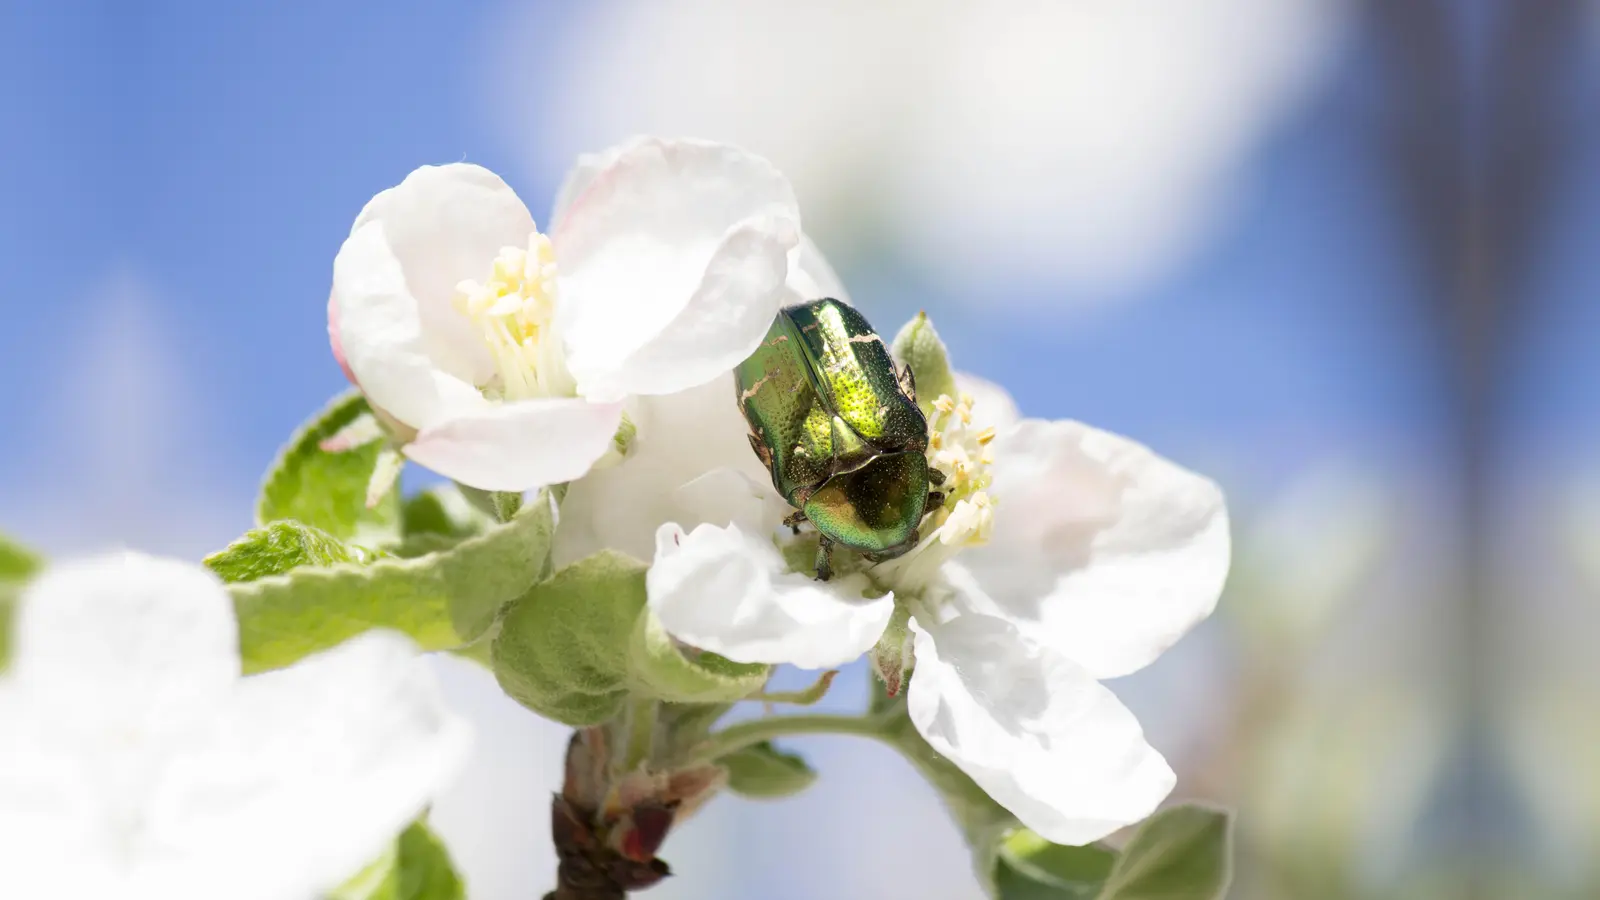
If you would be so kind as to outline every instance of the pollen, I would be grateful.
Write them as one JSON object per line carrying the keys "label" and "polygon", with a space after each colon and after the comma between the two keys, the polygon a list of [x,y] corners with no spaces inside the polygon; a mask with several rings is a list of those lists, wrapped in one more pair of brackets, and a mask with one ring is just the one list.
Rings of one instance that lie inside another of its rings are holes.
{"label": "pollen", "polygon": [[557,269],[553,245],[547,236],[534,231],[526,248],[506,247],[495,257],[487,281],[464,280],[457,285],[452,306],[477,327],[494,363],[494,377],[479,387],[489,399],[512,400],[553,395],[551,353],[557,342],[549,338],[557,301]]}

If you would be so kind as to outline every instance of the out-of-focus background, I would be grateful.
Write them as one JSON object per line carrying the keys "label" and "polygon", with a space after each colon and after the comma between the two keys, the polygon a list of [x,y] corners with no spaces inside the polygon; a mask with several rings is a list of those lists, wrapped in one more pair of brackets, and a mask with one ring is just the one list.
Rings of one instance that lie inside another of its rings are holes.
{"label": "out-of-focus background", "polygon": [[[1600,427],[1600,116],[1600,9],[1576,0],[812,0],[386,3],[0,0],[0,530],[58,554],[121,545],[197,559],[245,530],[259,474],[296,423],[344,385],[326,347],[324,313],[333,256],[361,204],[420,164],[468,159],[502,172],[538,215],[573,157],[641,131],[735,141],[774,160],[796,183],[807,229],[840,269],[857,303],[884,332],[926,308],[963,368],[1006,384],[1031,416],[1079,418],[1135,437],[1224,484],[1236,522],[1236,568],[1218,614],[1150,670],[1112,683],[1180,773],[1178,794],[1238,808],[1236,898],[1591,897],[1600,893]],[[653,894],[666,898],[978,898],[963,847],[932,793],[888,751],[839,739],[796,743],[825,777],[786,806],[723,798],[674,836],[665,853],[681,874]],[[505,699],[482,671],[445,659],[447,689],[482,732],[471,770],[434,813],[478,900],[535,897],[553,881],[546,816],[564,733]],[[840,708],[863,702],[866,674],[853,669],[827,701]]]}

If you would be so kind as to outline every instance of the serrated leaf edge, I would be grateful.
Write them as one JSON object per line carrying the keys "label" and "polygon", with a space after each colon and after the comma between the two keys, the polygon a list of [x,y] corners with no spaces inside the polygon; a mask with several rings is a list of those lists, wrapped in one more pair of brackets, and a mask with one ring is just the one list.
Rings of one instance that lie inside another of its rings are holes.
{"label": "serrated leaf edge", "polygon": [[342,409],[354,403],[366,403],[364,395],[357,388],[351,387],[331,398],[316,412],[305,419],[279,448],[265,472],[258,486],[253,514],[256,528],[270,523],[264,518],[269,486],[279,477],[291,453],[329,418]]}
{"label": "serrated leaf edge", "polygon": [[[524,507],[524,513],[513,520],[499,524],[442,550],[416,557],[385,556],[369,564],[347,562],[326,566],[304,567],[246,582],[228,584],[227,589],[236,607],[264,594],[289,587],[293,582],[330,581],[345,579],[373,580],[381,574],[425,570],[448,558],[472,552],[512,529],[532,526],[524,518],[532,519],[539,504],[531,503]],[[450,626],[459,639],[457,643],[435,646],[419,641],[419,647],[425,651],[442,651],[466,646],[483,635],[468,639],[460,636],[452,619]],[[504,601],[494,617],[497,621],[504,609],[525,593],[527,588]],[[537,575],[529,586],[539,580]]]}

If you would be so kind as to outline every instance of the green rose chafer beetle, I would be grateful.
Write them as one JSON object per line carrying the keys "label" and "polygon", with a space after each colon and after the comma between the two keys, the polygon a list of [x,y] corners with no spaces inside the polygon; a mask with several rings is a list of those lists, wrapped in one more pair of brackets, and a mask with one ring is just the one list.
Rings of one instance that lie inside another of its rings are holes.
{"label": "green rose chafer beetle", "polygon": [[857,310],[835,299],[820,299],[784,308],[778,313],[761,346],[734,371],[739,403],[750,430],[750,445],[770,473],[774,487],[798,510],[784,521],[793,528],[808,520],[820,534],[815,574],[823,581],[832,576],[831,552],[837,543],[877,560],[899,556],[917,543],[919,520],[944,499],[928,486],[943,483],[944,475],[928,465],[929,426],[916,401],[913,372],[907,367],[897,368],[883,340]]}

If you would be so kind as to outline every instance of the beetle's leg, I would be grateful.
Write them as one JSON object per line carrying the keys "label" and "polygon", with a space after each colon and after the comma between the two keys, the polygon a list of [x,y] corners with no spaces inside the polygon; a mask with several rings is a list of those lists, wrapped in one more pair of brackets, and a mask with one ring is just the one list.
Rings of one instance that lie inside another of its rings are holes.
{"label": "beetle's leg", "polygon": [[819,535],[819,541],[815,564],[817,581],[829,581],[833,574],[831,559],[834,544],[833,540],[824,535]]}
{"label": "beetle's leg", "polygon": [[925,507],[925,512],[930,512],[941,507],[946,499],[946,495],[942,492],[938,491],[930,491],[927,496]]}
{"label": "beetle's leg", "polygon": [[936,486],[942,485],[947,479],[946,473],[934,467],[930,466],[928,470],[928,479],[930,484]]}
{"label": "beetle's leg", "polygon": [[808,520],[806,513],[802,510],[795,510],[783,519],[783,524],[791,528],[793,534],[799,534],[800,530],[800,525]]}

